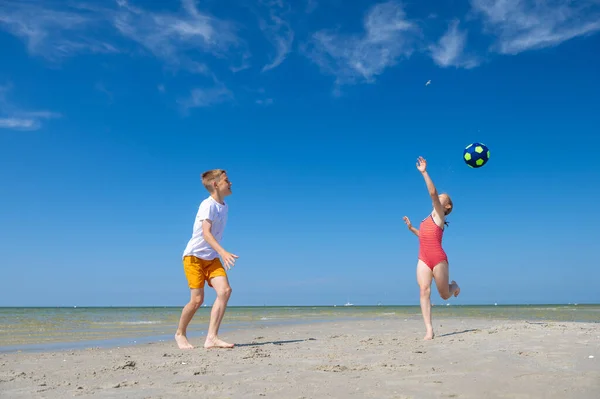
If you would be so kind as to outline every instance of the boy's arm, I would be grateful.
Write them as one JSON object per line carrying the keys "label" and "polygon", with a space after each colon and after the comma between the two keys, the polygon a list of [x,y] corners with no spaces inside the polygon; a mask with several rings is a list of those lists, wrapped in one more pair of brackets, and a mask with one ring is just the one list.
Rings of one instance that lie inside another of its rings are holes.
{"label": "boy's arm", "polygon": [[219,255],[223,259],[224,265],[227,270],[233,266],[235,262],[235,260],[238,256],[230,253],[225,250],[214,237],[211,231],[212,223],[209,219],[203,219],[202,224],[203,236],[206,241]]}

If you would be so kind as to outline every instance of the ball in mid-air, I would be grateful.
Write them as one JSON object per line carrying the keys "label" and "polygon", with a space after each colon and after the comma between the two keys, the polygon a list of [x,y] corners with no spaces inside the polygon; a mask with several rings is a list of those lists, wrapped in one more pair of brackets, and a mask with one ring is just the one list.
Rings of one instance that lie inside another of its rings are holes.
{"label": "ball in mid-air", "polygon": [[481,143],[472,143],[467,146],[464,150],[463,154],[463,158],[465,162],[469,167],[474,168],[478,168],[484,166],[488,161],[490,157],[490,152],[487,146]]}

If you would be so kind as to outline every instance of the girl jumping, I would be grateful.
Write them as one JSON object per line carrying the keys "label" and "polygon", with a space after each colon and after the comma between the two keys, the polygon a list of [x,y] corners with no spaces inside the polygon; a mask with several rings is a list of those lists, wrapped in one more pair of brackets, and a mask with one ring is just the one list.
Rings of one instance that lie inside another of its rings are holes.
{"label": "girl jumping", "polygon": [[433,210],[421,223],[419,229],[413,227],[408,217],[403,218],[408,227],[419,239],[419,253],[416,273],[420,291],[420,303],[426,328],[425,340],[430,340],[434,338],[434,334],[431,319],[431,304],[430,299],[432,278],[435,280],[440,297],[446,300],[453,296],[458,296],[460,292],[458,284],[454,281],[449,282],[449,268],[447,255],[442,247],[442,239],[446,222],[446,216],[452,212],[453,204],[448,194],[439,195],[426,169],[427,163],[423,157],[419,157],[416,164],[424,179],[433,204]]}

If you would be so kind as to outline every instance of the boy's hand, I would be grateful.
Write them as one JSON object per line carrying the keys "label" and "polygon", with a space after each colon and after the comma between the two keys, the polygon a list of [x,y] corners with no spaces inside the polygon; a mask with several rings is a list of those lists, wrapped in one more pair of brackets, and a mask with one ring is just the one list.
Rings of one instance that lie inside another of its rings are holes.
{"label": "boy's hand", "polygon": [[225,251],[221,256],[221,257],[223,261],[223,265],[227,271],[228,270],[232,268],[230,267],[233,267],[235,263],[235,260],[240,257],[238,256]]}
{"label": "boy's hand", "polygon": [[422,173],[424,173],[426,170],[427,163],[425,159],[423,157],[419,157],[416,164],[418,170]]}
{"label": "boy's hand", "polygon": [[410,228],[411,230],[412,225],[409,218],[405,216],[404,215],[403,219],[406,224],[409,230]]}

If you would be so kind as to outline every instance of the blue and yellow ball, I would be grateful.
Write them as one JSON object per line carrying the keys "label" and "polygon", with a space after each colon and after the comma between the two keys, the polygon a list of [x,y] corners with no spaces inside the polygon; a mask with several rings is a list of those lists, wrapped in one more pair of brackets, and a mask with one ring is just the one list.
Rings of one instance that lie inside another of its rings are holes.
{"label": "blue and yellow ball", "polygon": [[490,157],[490,152],[487,146],[481,143],[472,143],[467,146],[464,150],[463,154],[463,158],[465,162],[469,167],[474,168],[479,168],[485,165],[488,161]]}

